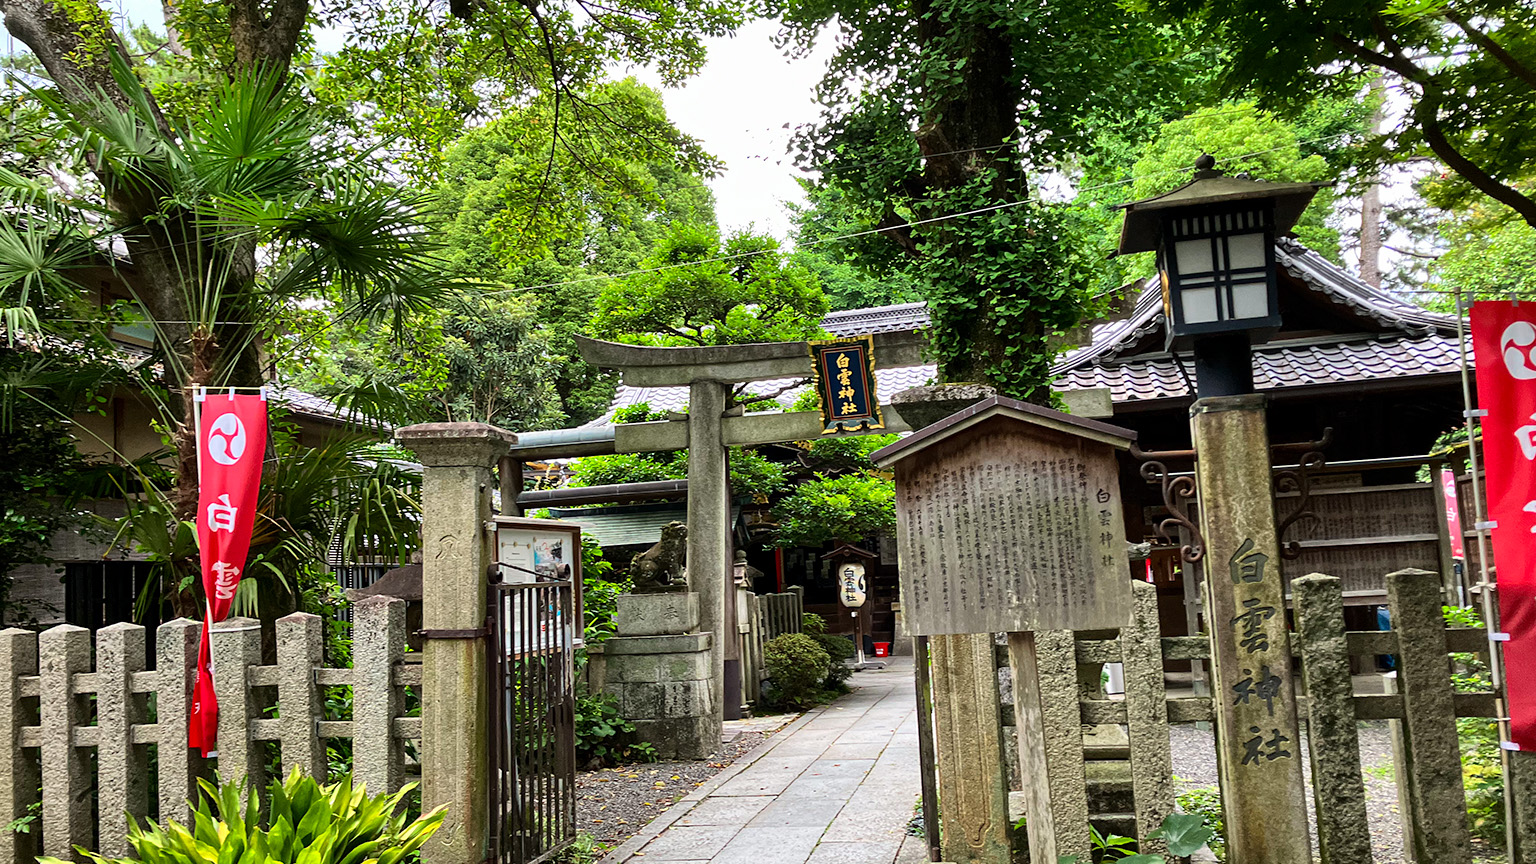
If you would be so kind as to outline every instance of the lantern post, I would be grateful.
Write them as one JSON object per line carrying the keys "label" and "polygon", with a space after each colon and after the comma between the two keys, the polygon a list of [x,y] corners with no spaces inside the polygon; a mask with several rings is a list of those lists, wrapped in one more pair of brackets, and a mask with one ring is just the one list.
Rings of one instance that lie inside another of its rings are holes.
{"label": "lantern post", "polygon": [[1250,344],[1265,339],[1281,327],[1274,248],[1276,235],[1291,229],[1322,183],[1279,184],[1222,175],[1209,155],[1201,155],[1192,181],[1170,192],[1126,205],[1119,253],[1156,251],[1170,351],[1191,350],[1196,370],[1196,399],[1190,411],[1205,554],[1205,604],[1213,667],[1212,692],[1218,731],[1218,760],[1230,854],[1234,861],[1310,861],[1311,857],[1299,731],[1274,507],[1264,395],[1254,393]]}
{"label": "lantern post", "polygon": [[840,605],[848,610],[855,623],[856,668],[862,670],[866,665],[864,646],[865,637],[869,630],[866,620],[869,616],[869,606],[867,602],[866,562],[878,558],[876,554],[857,546],[844,543],[823,556],[832,563],[836,578]]}

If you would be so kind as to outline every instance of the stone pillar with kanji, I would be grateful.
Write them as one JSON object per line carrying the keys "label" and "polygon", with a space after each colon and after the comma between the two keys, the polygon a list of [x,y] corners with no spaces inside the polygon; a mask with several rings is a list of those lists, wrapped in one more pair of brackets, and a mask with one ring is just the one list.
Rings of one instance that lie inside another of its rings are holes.
{"label": "stone pillar with kanji", "polygon": [[1264,396],[1250,395],[1201,398],[1191,408],[1191,427],[1196,451],[1200,514],[1204,533],[1208,620],[1213,665],[1211,689],[1217,722],[1218,763],[1230,860],[1242,862],[1303,862],[1312,860],[1302,770],[1304,755],[1299,734],[1272,489]]}

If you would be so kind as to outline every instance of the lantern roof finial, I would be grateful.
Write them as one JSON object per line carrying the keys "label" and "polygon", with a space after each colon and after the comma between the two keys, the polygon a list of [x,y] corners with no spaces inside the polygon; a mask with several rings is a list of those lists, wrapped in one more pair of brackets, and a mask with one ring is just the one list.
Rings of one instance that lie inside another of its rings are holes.
{"label": "lantern roof finial", "polygon": [[1320,188],[1332,186],[1332,182],[1312,183],[1273,183],[1246,176],[1230,177],[1215,169],[1216,159],[1207,153],[1203,153],[1195,161],[1195,171],[1192,179],[1172,190],[1114,207],[1126,211],[1117,254],[1153,251],[1157,248],[1163,218],[1168,210],[1217,206],[1247,201],[1272,200],[1274,209],[1274,229],[1278,235],[1290,230]]}

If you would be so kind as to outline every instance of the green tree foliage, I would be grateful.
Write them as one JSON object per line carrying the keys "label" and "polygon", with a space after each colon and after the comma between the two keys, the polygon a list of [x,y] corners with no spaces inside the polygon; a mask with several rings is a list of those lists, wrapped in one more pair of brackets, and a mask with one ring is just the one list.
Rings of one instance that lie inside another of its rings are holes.
{"label": "green tree foliage", "polygon": [[819,547],[830,542],[851,542],[895,529],[894,484],[889,478],[866,472],[836,476],[819,474],[812,480],[799,484],[773,507],[773,517],[778,525],[774,541],[778,547],[801,546]]}
{"label": "green tree foliage", "polygon": [[741,22],[745,5],[737,0],[639,0],[503,2],[499,0],[448,0],[446,11],[437,3],[398,4],[382,0],[345,0],[326,9],[331,23],[345,25],[351,34],[347,47],[326,60],[317,87],[326,103],[350,107],[371,139],[385,142],[392,154],[418,177],[436,177],[443,154],[466,127],[539,100],[547,100],[547,123],[530,131],[530,140],[542,145],[551,164],[580,149],[591,129],[602,129],[606,145],[622,149],[653,144],[664,155],[666,129],[650,123],[635,125],[602,94],[593,92],[608,69],[637,65],[655,68],[665,84],[674,85],[699,71],[705,60],[703,37],[728,34]]}
{"label": "green tree foliage", "polygon": [[[212,89],[207,108],[177,125],[166,119],[119,55],[114,66],[118,105],[105,90],[72,101],[59,94],[40,94],[67,139],[88,152],[101,186],[62,191],[40,179],[21,178],[17,209],[0,218],[0,302],[13,310],[4,318],[8,338],[57,337],[96,351],[109,351],[108,330],[118,322],[111,313],[61,331],[49,313],[65,293],[83,299],[98,289],[85,267],[100,264],[98,227],[105,212],[134,260],[133,311],[154,333],[155,355],[134,369],[136,387],[151,397],[174,449],[173,472],[158,501],[140,501],[144,507],[165,505],[140,526],[137,539],[159,532],[155,545],[171,557],[187,558],[190,541],[179,539],[195,514],[197,479],[191,400],[180,397],[199,385],[244,386],[262,382],[262,334],[280,310],[321,297],[341,308],[338,321],[394,324],[439,300],[446,287],[429,241],[420,199],[381,182],[366,163],[344,160],[307,109],[300,89],[256,72]],[[183,577],[166,582],[181,614],[198,614],[195,581]],[[5,395],[19,399],[47,384],[12,383]],[[38,237],[54,236],[39,257]],[[257,247],[269,263],[255,267]]]}
{"label": "green tree foliage", "polygon": [[[1462,290],[1468,301],[1479,298],[1495,298],[1511,294],[1528,295],[1536,292],[1536,230],[1525,222],[1511,219],[1489,224],[1487,220],[1479,218],[1476,211],[1467,211],[1440,224],[1440,233],[1448,244],[1447,250],[1429,267],[1435,289],[1446,291]],[[1448,311],[1454,308],[1454,295],[1441,294],[1430,305]]]}
{"label": "green tree foliage", "polygon": [[[59,412],[58,390],[44,390],[47,401],[26,399],[14,404],[0,431],[0,463],[10,467],[0,475],[0,623],[24,623],[46,610],[12,600],[13,570],[20,565],[45,563],[55,532],[83,527],[90,518],[75,506],[85,489],[86,465]],[[36,369],[27,367],[37,361],[28,354],[0,346],[0,376],[18,375],[33,386]]]}
{"label": "green tree foliage", "polygon": [[[614,139],[608,125],[566,123],[561,146],[551,155],[545,139],[553,122],[552,98],[546,96],[466,132],[446,150],[436,189],[444,219],[442,234],[446,258],[460,276],[512,285],[529,284],[551,275],[566,279],[633,269],[652,249],[668,225],[679,222],[713,224],[713,197],[701,179],[718,169],[718,163],[668,119],[659,92],[628,79],[596,86],[582,98],[603,104],[605,118],[628,127],[650,130],[650,137]],[[561,286],[563,294],[581,286]]]}
{"label": "green tree foliage", "polygon": [[637,274],[611,281],[599,295],[591,329],[599,336],[644,344],[665,345],[720,345],[807,339],[821,335],[820,320],[827,310],[827,299],[816,276],[781,251],[777,241],[765,235],[738,232],[722,240],[716,228],[698,225],[671,224]]}
{"label": "green tree foliage", "polygon": [[821,122],[801,133],[799,161],[844,196],[863,230],[880,230],[911,262],[901,266],[921,285],[933,317],[932,343],[944,381],[994,381],[1009,395],[1046,402],[1051,339],[1090,312],[1094,279],[1105,254],[1097,226],[1072,208],[1033,198],[1026,170],[1060,167],[1092,146],[1099,132],[1141,109],[1155,115],[1182,96],[1182,57],[1172,55],[1164,30],[1144,26],[1118,4],[1054,2],[1019,4],[1003,0],[907,0],[891,3],[864,0],[779,0],[790,42],[808,46],[833,19],[844,28],[819,96],[827,107]]}
{"label": "green tree foliage", "polygon": [[[330,395],[363,414],[395,424],[441,420],[488,422],[515,431],[560,428],[568,419],[558,388],[560,367],[565,358],[551,349],[551,332],[538,320],[536,299],[524,294],[497,293],[465,294],[438,308],[413,315],[410,326],[400,334],[369,328],[355,328],[337,338],[307,342],[304,363],[288,362],[286,381],[309,391]],[[297,345],[323,329],[334,331],[325,312],[300,311],[301,325],[284,342]]]}
{"label": "green tree foliage", "polygon": [[[526,293],[535,317],[564,417],[555,425],[576,425],[602,415],[612,395],[614,379],[581,361],[572,337],[588,325],[605,274],[635,270],[672,223],[714,224],[713,196],[701,179],[716,170],[717,162],[668,120],[658,92],[627,80],[594,86],[583,98],[604,108],[598,124],[592,117],[566,118],[560,147],[551,154],[546,139],[553,121],[552,98],[546,97],[466,133],[447,150],[436,189],[442,211],[444,255],[458,276],[495,286],[490,291]],[[648,134],[615,136],[614,124]]]}
{"label": "green tree foliage", "polygon": [[[1216,156],[1218,169],[1231,176],[1246,172],[1259,179],[1274,182],[1318,182],[1332,179],[1335,171],[1321,152],[1309,151],[1300,138],[1296,125],[1263,113],[1253,102],[1247,102],[1203,108],[1181,119],[1164,124],[1146,146],[1131,170],[1134,178],[1127,201],[1167,192],[1189,181],[1194,160],[1204,152]],[[1330,190],[1322,189],[1304,213],[1295,230],[1301,242],[1336,263],[1340,263],[1339,232],[1326,221],[1336,200]],[[1150,275],[1150,263],[1144,269],[1138,276]]]}
{"label": "green tree foliage", "polygon": [[872,307],[922,301],[921,287],[906,267],[909,263],[900,248],[875,233],[834,242],[828,241],[869,230],[860,210],[840,187],[797,178],[807,199],[805,204],[790,202],[786,205],[794,225],[797,243],[792,259],[815,274],[821,281],[831,309],[840,310]]}
{"label": "green tree foliage", "polygon": [[1197,23],[1202,41],[1228,47],[1220,75],[1226,93],[1256,93],[1262,106],[1298,112],[1321,93],[1350,94],[1360,79],[1340,71],[1395,76],[1411,103],[1406,122],[1374,138],[1368,160],[1379,165],[1433,155],[1455,175],[1436,188],[1436,204],[1453,207],[1479,192],[1513,209],[1526,222],[1536,227],[1536,197],[1520,185],[1536,167],[1536,141],[1528,132],[1536,123],[1536,9],[1522,0],[1471,3],[1448,0],[1369,0],[1365,2],[1276,4],[1265,0],[1147,0],[1149,6],[1175,18]]}

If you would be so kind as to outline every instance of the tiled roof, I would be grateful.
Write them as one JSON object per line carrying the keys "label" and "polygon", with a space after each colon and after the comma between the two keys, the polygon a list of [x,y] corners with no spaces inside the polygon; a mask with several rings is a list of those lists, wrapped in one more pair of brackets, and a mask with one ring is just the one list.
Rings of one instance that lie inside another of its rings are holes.
{"label": "tiled roof", "polygon": [[[1316,344],[1256,346],[1253,361],[1255,388],[1261,392],[1278,388],[1365,381],[1457,372],[1461,363],[1456,338],[1436,335],[1417,338],[1407,336]],[[1064,370],[1056,388],[1070,390],[1109,387],[1116,403],[1192,396],[1193,360],[1184,357],[1176,360],[1166,354],[1123,362],[1091,363]]]}
{"label": "tiled roof", "polygon": [[[1428,311],[1382,290],[1367,285],[1293,240],[1283,239],[1276,243],[1277,263],[1287,273],[1329,303],[1355,316],[1373,320],[1386,332],[1279,342],[1255,347],[1253,362],[1255,388],[1260,390],[1440,374],[1458,371],[1460,360],[1454,316]],[[1191,396],[1194,364],[1188,357],[1176,360],[1165,352],[1148,353],[1149,343],[1160,349],[1166,322],[1157,283],[1144,282],[1134,309],[1126,319],[1095,326],[1092,343],[1064,354],[1053,369],[1059,380],[1057,389],[1070,390],[1110,387],[1114,403]]]}
{"label": "tiled roof", "polygon": [[925,303],[918,302],[896,305],[830,312],[822,319],[822,328],[835,336],[844,336],[920,330],[929,326],[929,314]]}

